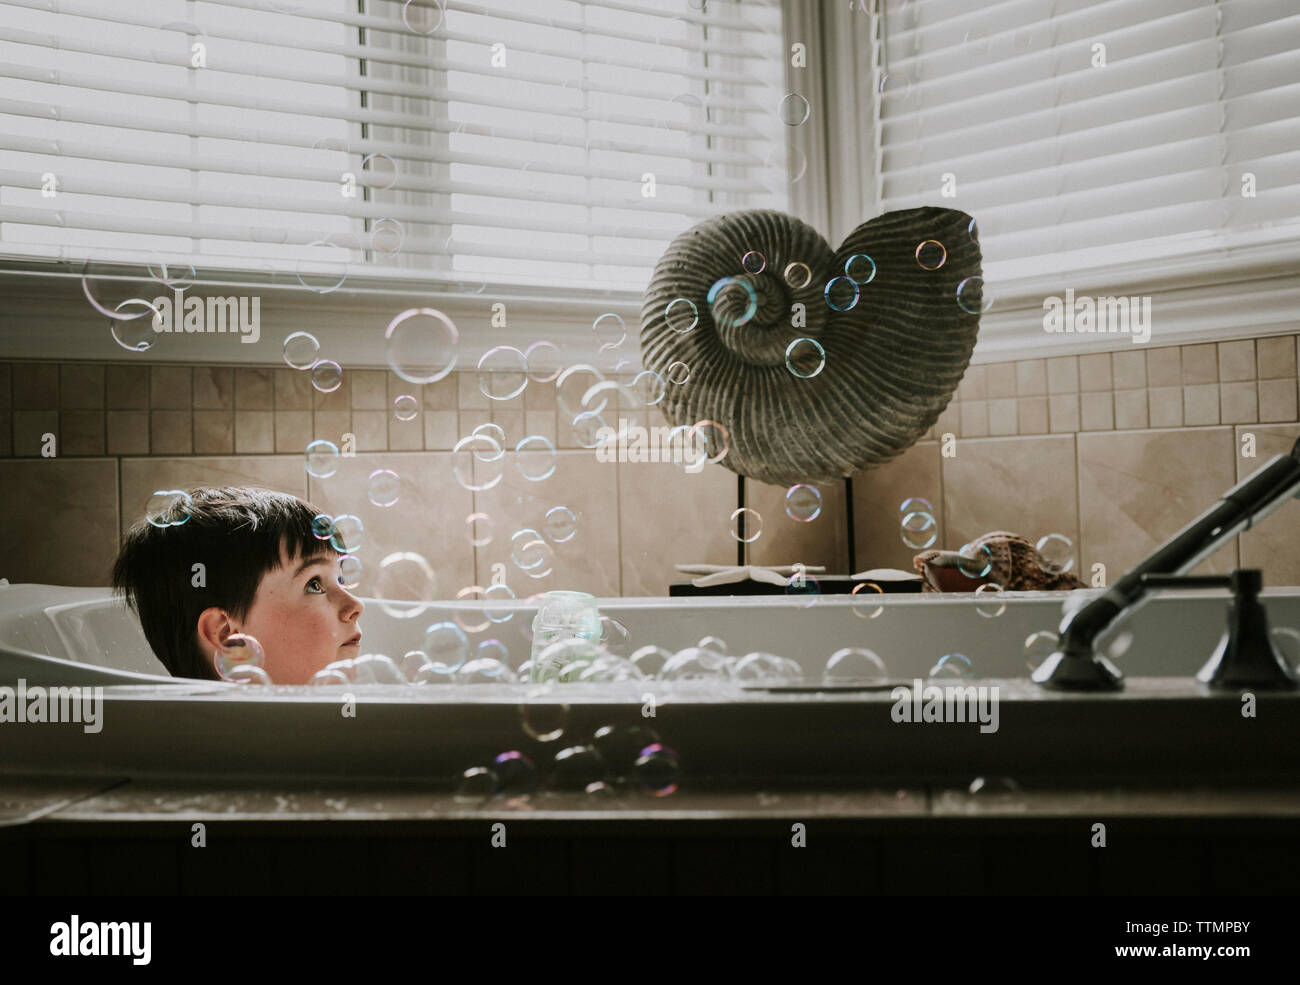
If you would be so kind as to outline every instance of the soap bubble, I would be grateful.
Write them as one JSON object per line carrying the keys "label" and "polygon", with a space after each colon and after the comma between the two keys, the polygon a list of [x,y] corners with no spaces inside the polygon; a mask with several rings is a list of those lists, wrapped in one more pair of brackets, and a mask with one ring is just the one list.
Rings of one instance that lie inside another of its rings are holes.
{"label": "soap bubble", "polygon": [[1282,657],[1285,664],[1293,669],[1294,674],[1300,675],[1300,632],[1291,627],[1277,627],[1271,630],[1271,636],[1274,647]]}
{"label": "soap bubble", "polygon": [[486,546],[492,542],[494,527],[491,517],[485,513],[473,513],[466,517],[466,523],[469,539],[472,546],[479,547]]}
{"label": "soap bubble", "polygon": [[856,285],[864,285],[871,282],[875,277],[877,270],[875,262],[870,256],[863,254],[855,254],[847,259],[844,266],[845,275]]}
{"label": "soap bubble", "polygon": [[797,484],[789,487],[785,495],[785,507],[787,515],[792,519],[801,522],[809,522],[816,519],[820,515],[822,508],[822,494],[816,487],[805,484]]}
{"label": "soap bubble", "polygon": [[523,392],[528,382],[527,359],[523,352],[511,346],[501,345],[488,350],[480,359],[477,365],[477,378],[480,391],[491,400],[500,401],[510,400]]}
{"label": "soap bubble", "polygon": [[663,398],[666,392],[666,385],[664,379],[651,370],[644,370],[636,375],[632,382],[631,388],[641,403],[647,406],[657,405]]}
{"label": "soap bubble", "polygon": [[665,375],[667,382],[676,385],[682,385],[689,381],[690,377],[690,369],[687,363],[680,360],[674,360],[667,368]]}
{"label": "soap bubble", "polygon": [[669,303],[665,310],[665,319],[668,326],[674,331],[681,334],[694,329],[699,321],[698,310],[695,303],[685,298],[677,298]]}
{"label": "soap bubble", "polygon": [[416,685],[429,685],[448,684],[453,682],[455,678],[455,670],[443,664],[429,661],[422,665],[418,671],[411,678],[411,684]]}
{"label": "soap bubble", "polygon": [[383,685],[407,683],[406,677],[391,658],[383,654],[364,654],[356,658],[353,662],[356,675],[355,680],[357,684],[378,684]]}
{"label": "soap bubble", "polygon": [[606,381],[605,375],[593,366],[586,364],[576,364],[565,368],[556,379],[556,397],[557,407],[565,419],[573,421],[585,410],[598,414],[605,410],[606,402],[603,398],[599,406],[585,408],[581,400],[591,391],[595,384]]}
{"label": "soap bubble", "polygon": [[412,308],[398,314],[388,325],[385,332],[385,353],[388,364],[399,377],[409,383],[419,384],[435,382],[444,378],[452,372],[456,363],[459,334],[455,324],[443,313],[431,308]]}
{"label": "soap bubble", "polygon": [[566,669],[576,664],[591,664],[602,652],[597,642],[584,639],[569,638],[558,640],[548,645],[533,659],[532,679],[539,682],[558,679]]}
{"label": "soap bubble", "polygon": [[481,801],[493,796],[499,788],[499,782],[498,778],[492,769],[485,767],[473,767],[463,771],[459,776],[455,795],[455,799],[462,802],[472,802]]}
{"label": "soap bubble", "polygon": [[427,654],[420,650],[411,650],[404,654],[399,664],[400,669],[410,683],[425,683],[417,679],[425,667],[433,666]]}
{"label": "soap bubble", "polygon": [[606,437],[600,432],[608,426],[600,413],[592,411],[583,411],[575,416],[572,422],[571,431],[577,444],[583,448],[594,449],[600,446]]}
{"label": "soap bubble", "polygon": [[629,648],[631,633],[621,622],[608,616],[600,616],[601,630],[599,641],[602,647],[611,654],[616,656],[625,657]]}
{"label": "soap bubble", "polygon": [[656,645],[649,645],[639,648],[631,654],[629,659],[647,677],[652,678],[659,677],[664,666],[673,656],[673,652]]}
{"label": "soap bubble", "polygon": [[593,321],[592,329],[597,338],[601,343],[616,347],[621,345],[628,335],[625,321],[620,315],[611,312],[602,314]]}
{"label": "soap bubble", "polygon": [[551,770],[543,785],[543,791],[547,793],[584,793],[594,783],[602,783],[607,773],[607,766],[598,752],[591,745],[575,745],[559,750],[555,755]]}
{"label": "soap bubble", "polygon": [[228,681],[241,684],[268,685],[272,684],[271,678],[262,666],[248,664],[236,666],[229,671],[225,678]]}
{"label": "soap bubble", "polygon": [[710,288],[706,299],[712,309],[715,322],[725,327],[739,327],[749,323],[757,312],[758,298],[754,287],[744,280],[733,277],[719,278]]}
{"label": "soap bubble", "polygon": [[344,514],[334,518],[334,530],[329,541],[338,553],[351,554],[356,552],[361,546],[364,532],[364,527],[361,520],[356,516],[351,514]]}
{"label": "soap bubble", "polygon": [[525,734],[536,741],[545,743],[555,741],[563,735],[568,724],[570,710],[567,704],[556,702],[540,702],[532,699],[548,696],[549,689],[535,688],[526,695],[527,701],[519,706],[520,722]]}
{"label": "soap bubble", "polygon": [[677,790],[680,777],[680,767],[678,757],[674,750],[659,743],[654,743],[645,747],[635,762],[635,774],[637,782],[646,792],[659,797],[671,795]]}
{"label": "soap bubble", "polygon": [[900,525],[900,532],[904,543],[909,547],[915,549],[922,549],[927,548],[934,544],[937,538],[937,525],[934,517],[929,512],[910,512],[904,516]]}
{"label": "soap bubble", "polygon": [[989,618],[997,617],[1005,611],[1007,604],[999,599],[992,601],[987,601],[990,596],[999,595],[1003,592],[1002,586],[989,582],[979,586],[974,593],[977,599],[984,598],[974,606],[977,612],[982,616]]}
{"label": "soap bubble", "polygon": [[214,665],[222,679],[229,679],[229,675],[236,667],[249,665],[261,668],[265,663],[265,654],[259,641],[251,635],[240,633],[233,633],[225,638],[214,652]]}
{"label": "soap bubble", "polygon": [[812,281],[812,272],[808,265],[799,261],[795,261],[788,264],[785,268],[783,274],[785,281],[791,288],[800,289],[807,287]]}
{"label": "soap bubble", "polygon": [[921,512],[934,515],[934,508],[928,500],[918,497],[911,497],[903,501],[900,507],[900,515],[904,516],[912,512]]}
{"label": "soap bubble", "polygon": [[839,276],[828,281],[824,290],[824,298],[829,308],[838,311],[845,311],[854,308],[858,302],[860,295],[859,286],[850,278],[843,276]]}
{"label": "soap bubble", "polygon": [[[342,554],[339,559],[339,575],[341,587],[349,591],[354,590],[359,586],[363,570],[362,562],[353,554]],[[331,532],[331,542],[333,539],[333,532]]]}
{"label": "soap bubble", "polygon": [[289,367],[298,370],[309,370],[316,364],[320,348],[320,343],[312,333],[299,331],[292,333],[285,338],[283,345],[283,359]]}
{"label": "soap bubble", "polygon": [[738,682],[775,683],[798,681],[802,679],[802,669],[794,662],[770,653],[755,651],[742,657],[736,662],[731,674],[732,678]]}
{"label": "soap bubble", "polygon": [[[455,622],[467,633],[477,633],[487,629],[491,622],[484,613],[480,621],[475,617],[475,613],[482,613],[482,608],[478,609],[457,609],[454,614]],[[458,601],[471,600],[476,597],[485,598],[484,589],[480,586],[468,586],[458,591],[456,597]]]}
{"label": "soap bubble", "polygon": [[830,684],[873,684],[887,682],[888,674],[884,661],[870,649],[849,647],[837,650],[827,661],[823,675],[823,682]]}
{"label": "soap bubble", "polygon": [[480,443],[471,449],[477,461],[488,462],[495,461],[504,457],[505,451],[506,437],[503,427],[495,422],[484,422],[475,426],[470,435],[486,439],[490,444]]}
{"label": "soap bubble", "polygon": [[1038,631],[1026,638],[1024,645],[1024,652],[1027,665],[1031,671],[1036,670],[1039,665],[1057,649],[1059,638],[1055,633],[1048,631]]}
{"label": "soap bubble", "polygon": [[993,797],[1000,795],[1005,796],[1019,793],[1021,789],[1020,785],[1012,778],[1005,776],[981,776],[973,779],[968,787],[968,794],[972,796]]}
{"label": "soap bubble", "polygon": [[[528,369],[528,377],[532,382],[547,383],[554,381],[561,371],[561,353],[559,347],[554,343],[548,340],[542,340],[533,343],[524,350],[525,361]],[[538,368],[549,360],[558,366],[547,375],[539,375]]]}
{"label": "soap bubble", "polygon": [[521,439],[515,447],[517,469],[526,480],[536,482],[545,480],[555,473],[556,465],[556,450],[551,440],[542,435],[530,435]]}
{"label": "soap bubble", "polygon": [[928,678],[941,678],[974,679],[974,672],[970,659],[962,653],[950,653],[941,657],[928,674]]}
{"label": "soap bubble", "polygon": [[484,614],[490,622],[499,624],[507,622],[513,617],[514,607],[506,603],[514,602],[516,597],[514,592],[505,582],[490,585],[482,592],[485,603],[483,610]]}
{"label": "soap bubble", "polygon": [[526,571],[544,564],[547,556],[539,549],[544,543],[541,533],[532,528],[523,528],[512,533],[510,544],[510,557],[512,562],[522,570]]}
{"label": "soap bubble", "polygon": [[785,363],[788,370],[797,378],[806,379],[814,377],[822,371],[826,362],[825,351],[821,344],[814,339],[802,336],[791,341],[785,350]]}
{"label": "soap bubble", "polygon": [[323,393],[329,393],[338,389],[342,381],[342,370],[338,363],[328,360],[321,360],[314,365],[311,371],[311,380],[314,388]]}
{"label": "soap bubble", "polygon": [[161,528],[184,525],[190,518],[190,509],[193,503],[192,498],[186,490],[157,490],[146,503],[145,518],[149,524]]}
{"label": "soap bubble", "polygon": [[628,725],[622,726],[606,725],[597,729],[591,744],[601,755],[612,777],[622,780],[630,778],[635,770],[637,760],[647,747],[660,743],[660,737],[654,729],[640,725]]}
{"label": "soap bubble", "polygon": [[387,190],[393,186],[397,179],[397,165],[391,157],[382,153],[373,153],[364,157],[361,163],[359,181],[368,188],[380,191]]}
{"label": "soap bubble", "polygon": [[349,685],[351,682],[348,676],[339,668],[330,665],[314,674],[307,683],[311,686],[330,686]]}
{"label": "soap bubble", "polygon": [[490,657],[484,658],[476,657],[465,662],[455,673],[455,681],[459,684],[506,684],[513,682],[513,677],[508,666],[496,659]]}
{"label": "soap bubble", "polygon": [[377,469],[370,474],[368,482],[368,499],[374,505],[381,508],[387,508],[396,504],[400,496],[400,477],[393,471],[386,469]]}
{"label": "soap bubble", "polygon": [[546,512],[544,524],[547,536],[553,541],[558,543],[567,542],[576,534],[576,515],[567,506],[559,505],[551,508]]}
{"label": "soap bubble", "polygon": [[419,414],[419,401],[415,396],[407,394],[397,396],[394,400],[394,414],[397,420],[404,422],[413,421]]}
{"label": "soap bubble", "polygon": [[964,278],[958,285],[956,291],[956,300],[960,309],[969,314],[979,314],[989,311],[993,303],[993,297],[986,291],[983,278],[976,276]]}
{"label": "soap bubble", "polygon": [[985,577],[992,569],[992,556],[991,551],[987,545],[969,543],[962,546],[958,553],[957,564],[959,571],[968,578],[976,579]]}
{"label": "soap bubble", "polygon": [[508,647],[497,638],[489,638],[480,641],[475,648],[475,660],[490,660],[505,665],[509,655]]}
{"label": "soap bubble", "polygon": [[494,760],[493,770],[499,780],[498,794],[508,797],[526,796],[534,790],[536,783],[536,770],[532,760],[516,749],[499,754]]}
{"label": "soap bubble", "polygon": [[935,240],[925,240],[918,245],[915,252],[915,257],[919,266],[926,270],[935,270],[942,266],[947,258],[946,248],[939,242]]}
{"label": "soap bubble", "polygon": [[738,508],[732,512],[729,518],[731,535],[733,539],[745,543],[751,543],[757,540],[762,531],[762,518],[758,512],[749,508]]}
{"label": "soap bubble", "polygon": [[437,622],[426,628],[421,649],[433,663],[441,664],[453,671],[460,668],[467,660],[469,649],[466,633],[457,625],[451,622]]}
{"label": "soap bubble", "polygon": [[325,439],[317,439],[309,443],[306,447],[305,455],[307,472],[315,478],[326,478],[332,476],[338,471],[340,460],[338,447],[332,442]]}
{"label": "soap bubble", "polygon": [[[134,298],[123,300],[117,304],[114,315],[109,320],[110,333],[115,342],[124,349],[134,352],[142,352],[152,347],[157,340],[158,334],[157,329],[162,327],[162,319],[161,312],[153,303],[143,299]],[[144,318],[151,310],[154,315],[150,318]],[[141,308],[145,310],[136,312]]]}
{"label": "soap bubble", "polygon": [[741,257],[741,265],[745,272],[751,274],[757,274],[762,272],[766,266],[766,258],[759,251],[748,251]]}
{"label": "soap bubble", "polygon": [[727,668],[725,657],[709,650],[696,647],[687,647],[677,652],[666,662],[659,675],[659,679],[665,681],[719,681],[725,679]]}
{"label": "soap bubble", "polygon": [[878,617],[883,611],[884,607],[876,602],[877,598],[885,593],[877,584],[870,582],[864,582],[855,585],[851,593],[851,599],[855,604],[851,606],[852,612],[856,617],[865,619]]}
{"label": "soap bubble", "polygon": [[333,519],[329,514],[320,513],[316,515],[312,521],[312,533],[315,538],[321,540],[329,540],[334,532]]}
{"label": "soap bubble", "polygon": [[581,668],[576,679],[583,682],[608,682],[643,681],[647,677],[627,658],[612,654],[603,654]]}
{"label": "soap bubble", "polygon": [[500,482],[504,473],[504,457],[501,446],[487,434],[471,435],[459,438],[452,452],[452,463],[454,476],[461,487],[471,492],[484,491],[492,488]]}
{"label": "soap bubble", "polygon": [[395,552],[386,556],[380,563],[374,592],[382,610],[395,618],[410,618],[420,615],[436,595],[436,576],[430,564],[422,555],[412,552]]}
{"label": "soap bubble", "polygon": [[729,648],[726,642],[720,637],[712,635],[706,635],[699,640],[696,644],[698,648],[710,651],[721,656],[726,656],[729,652]]}
{"label": "soap bubble", "polygon": [[684,439],[687,448],[698,448],[705,453],[705,461],[714,466],[727,457],[727,452],[731,450],[731,432],[714,420],[694,421]]}
{"label": "soap bubble", "polygon": [[305,288],[319,294],[331,293],[342,285],[347,279],[350,259],[352,255],[351,249],[345,244],[351,241],[354,246],[360,247],[359,238],[349,234],[331,234],[322,239],[306,244],[312,255],[298,260],[295,271],[297,280]]}
{"label": "soap bubble", "polygon": [[806,122],[810,114],[810,105],[807,98],[797,93],[788,93],[782,99],[778,107],[778,116],[784,124],[791,127],[798,126]]}
{"label": "soap bubble", "polygon": [[380,218],[372,223],[370,231],[372,250],[390,256],[396,255],[400,251],[404,238],[404,230],[400,222],[391,218]]}
{"label": "soap bubble", "polygon": [[1040,565],[1042,570],[1049,575],[1057,575],[1069,572],[1074,566],[1074,550],[1071,541],[1060,533],[1050,533],[1037,541],[1036,548],[1042,559]]}

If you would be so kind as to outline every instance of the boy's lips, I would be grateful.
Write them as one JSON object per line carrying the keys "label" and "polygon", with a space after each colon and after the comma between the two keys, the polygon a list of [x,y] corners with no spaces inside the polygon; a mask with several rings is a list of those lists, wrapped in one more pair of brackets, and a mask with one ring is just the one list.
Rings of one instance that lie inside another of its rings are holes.
{"label": "boy's lips", "polygon": [[359,645],[362,637],[360,633],[357,633],[343,644],[343,646],[348,646]]}

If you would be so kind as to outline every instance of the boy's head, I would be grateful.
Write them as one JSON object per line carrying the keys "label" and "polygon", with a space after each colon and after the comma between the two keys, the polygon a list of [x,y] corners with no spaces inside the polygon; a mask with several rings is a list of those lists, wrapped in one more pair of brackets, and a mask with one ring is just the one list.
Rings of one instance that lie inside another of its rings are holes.
{"label": "boy's head", "polygon": [[136,612],[152,649],[173,676],[218,679],[214,656],[224,641],[237,632],[256,638],[265,654],[265,670],[275,684],[303,684],[328,663],[359,654],[359,620],[364,605],[339,584],[339,551],[313,534],[312,521],[319,511],[294,496],[257,488],[227,487],[188,490],[190,500],[169,518],[189,517],[184,522],[159,527],[145,519],[136,523],[126,536],[113,570],[113,584]]}

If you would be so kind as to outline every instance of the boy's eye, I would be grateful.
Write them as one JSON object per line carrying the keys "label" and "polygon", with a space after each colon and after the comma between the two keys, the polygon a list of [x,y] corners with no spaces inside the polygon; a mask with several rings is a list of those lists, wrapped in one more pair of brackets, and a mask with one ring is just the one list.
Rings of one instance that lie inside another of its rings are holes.
{"label": "boy's eye", "polygon": [[315,590],[323,593],[324,589],[319,576],[315,576],[309,580],[306,586],[308,590]]}

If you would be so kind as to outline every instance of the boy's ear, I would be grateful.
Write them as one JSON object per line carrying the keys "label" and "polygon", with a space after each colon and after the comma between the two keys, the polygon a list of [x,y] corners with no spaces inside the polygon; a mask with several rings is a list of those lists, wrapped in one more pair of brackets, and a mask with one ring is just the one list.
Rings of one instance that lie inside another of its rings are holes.
{"label": "boy's ear", "polygon": [[197,623],[198,642],[205,659],[214,671],[216,670],[215,656],[226,639],[236,631],[226,611],[217,607],[209,607],[200,613]]}

